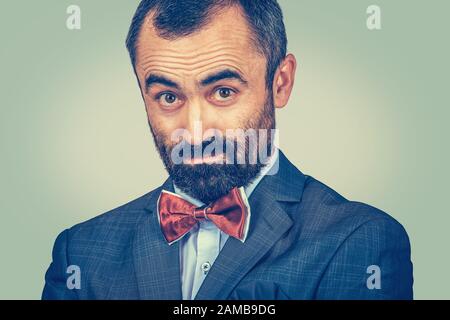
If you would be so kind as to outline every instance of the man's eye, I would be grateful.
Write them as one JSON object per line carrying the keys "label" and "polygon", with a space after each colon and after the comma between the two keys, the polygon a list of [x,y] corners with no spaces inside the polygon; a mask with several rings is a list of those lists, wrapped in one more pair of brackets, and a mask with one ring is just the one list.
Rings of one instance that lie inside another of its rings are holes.
{"label": "man's eye", "polygon": [[178,100],[177,96],[175,94],[171,93],[164,93],[157,96],[157,99],[161,105],[171,107],[169,106],[173,106]]}
{"label": "man's eye", "polygon": [[230,99],[236,92],[229,88],[223,87],[217,89],[214,94],[214,99],[218,100],[219,101],[226,101]]}

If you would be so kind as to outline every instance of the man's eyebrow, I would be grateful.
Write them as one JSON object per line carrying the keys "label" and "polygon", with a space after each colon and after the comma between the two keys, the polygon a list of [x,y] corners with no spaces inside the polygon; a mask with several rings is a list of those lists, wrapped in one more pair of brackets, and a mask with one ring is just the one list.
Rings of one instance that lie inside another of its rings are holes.
{"label": "man's eyebrow", "polygon": [[200,82],[201,86],[207,86],[218,81],[225,79],[235,79],[245,85],[247,84],[247,81],[237,72],[231,69],[227,69],[214,73],[208,76]]}
{"label": "man's eyebrow", "polygon": [[157,84],[160,84],[165,86],[174,88],[179,90],[181,88],[178,84],[171,80],[163,76],[154,74],[150,74],[146,80],[145,82],[146,86],[146,90],[148,90],[153,86]]}

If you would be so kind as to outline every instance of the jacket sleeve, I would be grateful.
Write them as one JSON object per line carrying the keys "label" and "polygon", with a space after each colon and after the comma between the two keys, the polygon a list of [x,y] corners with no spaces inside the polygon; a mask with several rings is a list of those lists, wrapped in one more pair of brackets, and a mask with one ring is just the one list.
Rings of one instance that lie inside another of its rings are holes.
{"label": "jacket sleeve", "polygon": [[366,222],[353,231],[339,247],[332,258],[323,275],[316,291],[316,299],[338,299],[361,300],[375,299],[398,300],[406,300],[413,299],[413,269],[410,257],[410,244],[408,236],[404,228],[396,221],[389,217],[383,217]]}
{"label": "jacket sleeve", "polygon": [[55,242],[52,253],[52,261],[45,275],[45,284],[42,295],[42,300],[72,300],[77,299],[76,290],[70,290],[67,285],[67,279],[71,275],[67,273],[68,264],[67,257],[67,248],[68,230],[65,230],[59,234]]}

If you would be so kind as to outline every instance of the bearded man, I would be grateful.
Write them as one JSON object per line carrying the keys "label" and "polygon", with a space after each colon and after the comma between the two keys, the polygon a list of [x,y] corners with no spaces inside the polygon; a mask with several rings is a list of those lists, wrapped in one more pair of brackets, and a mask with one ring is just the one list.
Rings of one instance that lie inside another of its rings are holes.
{"label": "bearded man", "polygon": [[[327,186],[297,169],[276,146],[275,110],[287,105],[294,83],[297,58],[286,52],[287,41],[282,12],[276,0],[143,0],[135,13],[126,42],[145,106],[149,125],[159,154],[170,176],[162,186],[118,208],[62,232],[55,241],[52,261],[45,278],[44,299],[371,299],[411,299],[413,281],[409,239],[403,227],[389,215],[369,205],[348,200]],[[79,278],[73,279],[68,270],[77,270]]]}

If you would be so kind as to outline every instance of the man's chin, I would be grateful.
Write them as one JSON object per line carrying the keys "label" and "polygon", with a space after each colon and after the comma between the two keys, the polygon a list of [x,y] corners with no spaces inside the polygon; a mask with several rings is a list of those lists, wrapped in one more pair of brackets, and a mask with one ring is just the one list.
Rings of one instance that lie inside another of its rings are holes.
{"label": "man's chin", "polygon": [[172,179],[176,186],[184,192],[204,203],[208,204],[227,194],[232,189],[236,187],[246,187],[257,175],[261,168],[258,166],[245,166],[221,164],[210,164],[202,163],[200,164],[190,164],[174,165],[169,172]]}

